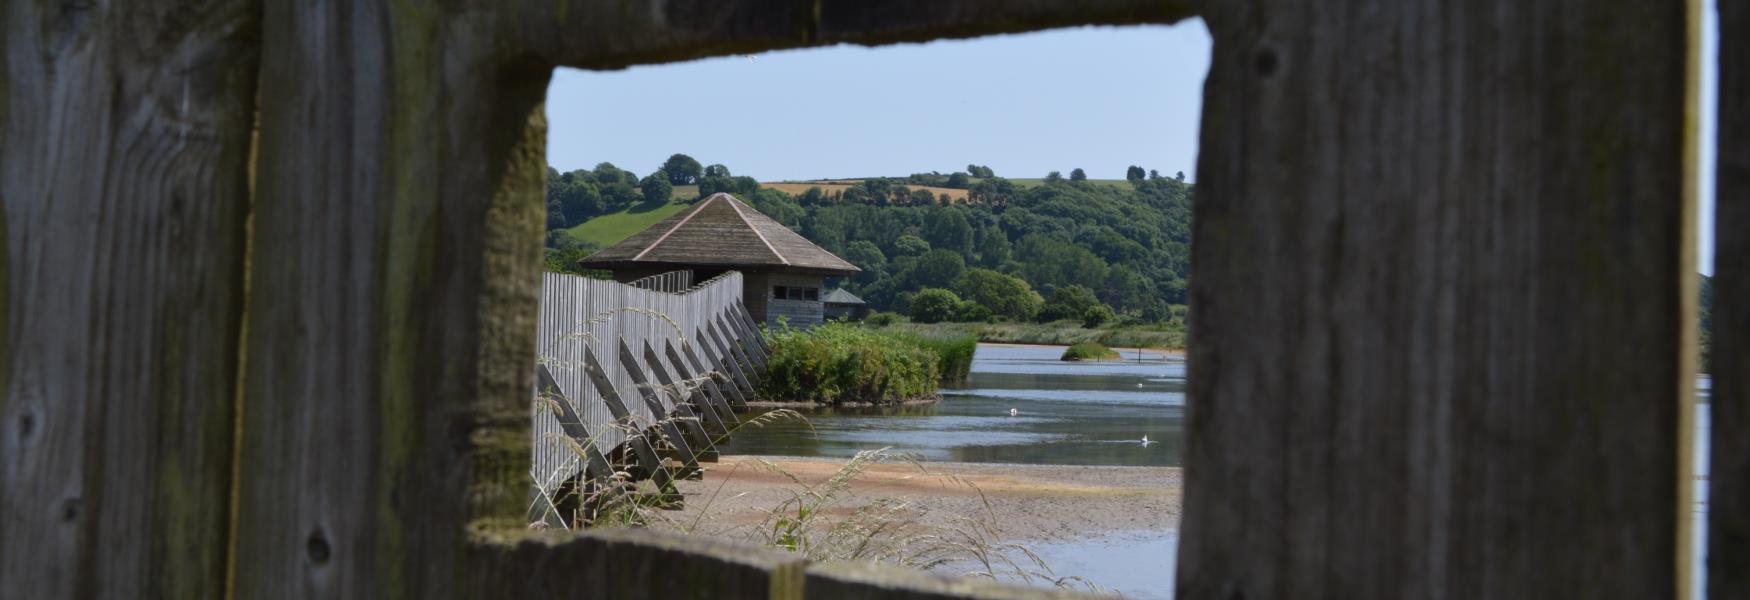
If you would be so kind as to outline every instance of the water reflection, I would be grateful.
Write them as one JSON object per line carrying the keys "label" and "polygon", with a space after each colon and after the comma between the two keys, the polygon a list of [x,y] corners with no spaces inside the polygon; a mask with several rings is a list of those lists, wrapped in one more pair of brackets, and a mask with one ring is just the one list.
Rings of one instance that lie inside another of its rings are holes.
{"label": "water reflection", "polygon": [[[891,446],[925,460],[1000,463],[1140,466],[1179,466],[1184,407],[1185,365],[1181,359],[1150,353],[1141,361],[1093,363],[1066,363],[1058,360],[1062,349],[980,345],[968,383],[962,388],[943,390],[943,402],[921,406],[817,409],[806,411],[812,426],[788,422],[758,429],[744,428],[722,449],[725,453],[799,456],[850,457],[860,450]],[[1145,434],[1153,443],[1145,447],[1139,442]],[[1019,416],[1008,416],[1012,407]]]}

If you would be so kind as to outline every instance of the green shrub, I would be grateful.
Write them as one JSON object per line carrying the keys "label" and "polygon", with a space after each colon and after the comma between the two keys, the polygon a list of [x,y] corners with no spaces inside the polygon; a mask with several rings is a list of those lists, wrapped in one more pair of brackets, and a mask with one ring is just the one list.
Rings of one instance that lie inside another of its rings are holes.
{"label": "green shrub", "polygon": [[1042,323],[1060,320],[1079,320],[1083,318],[1090,307],[1103,305],[1091,290],[1079,285],[1068,285],[1054,289],[1037,316],[1037,320]]}
{"label": "green shrub", "polygon": [[872,326],[882,327],[895,324],[901,321],[902,317],[896,313],[888,312],[875,312],[867,316],[863,321]]}
{"label": "green shrub", "polygon": [[955,309],[954,321],[959,322],[990,322],[995,320],[991,310],[975,302],[969,301],[962,301]]}
{"label": "green shrub", "polygon": [[938,360],[939,382],[945,385],[964,383],[968,379],[979,339],[974,335],[942,331],[929,333],[915,332],[896,332],[888,334],[936,354]]}
{"label": "green shrub", "polygon": [[1063,354],[1060,360],[1067,361],[1098,360],[1119,359],[1120,354],[1096,342],[1082,342],[1070,346]]}
{"label": "green shrub", "polygon": [[1095,305],[1087,308],[1084,313],[1082,323],[1084,328],[1095,328],[1113,319],[1114,315],[1110,309],[1103,305]]}
{"label": "green shrub", "polygon": [[954,320],[956,310],[962,301],[951,291],[943,289],[928,288],[920,291],[911,298],[909,305],[909,315],[914,322],[923,323],[935,323]]}
{"label": "green shrub", "polygon": [[768,332],[771,349],[767,370],[758,390],[762,398],[784,401],[807,401],[832,404],[851,402],[888,403],[934,395],[939,381],[939,359],[937,353],[899,336],[845,323],[827,323],[805,331],[785,327]]}

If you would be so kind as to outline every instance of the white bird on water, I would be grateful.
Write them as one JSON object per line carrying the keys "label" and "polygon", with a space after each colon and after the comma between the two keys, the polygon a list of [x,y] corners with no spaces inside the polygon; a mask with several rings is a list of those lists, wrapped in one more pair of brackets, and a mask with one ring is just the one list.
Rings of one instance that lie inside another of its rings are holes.
{"label": "white bird on water", "polygon": [[1141,444],[1145,447],[1151,443],[1146,434],[1141,437]]}
{"label": "white bird on water", "polygon": [[1009,409],[1009,414],[1011,417],[1018,416],[1018,409],[1014,408]]}

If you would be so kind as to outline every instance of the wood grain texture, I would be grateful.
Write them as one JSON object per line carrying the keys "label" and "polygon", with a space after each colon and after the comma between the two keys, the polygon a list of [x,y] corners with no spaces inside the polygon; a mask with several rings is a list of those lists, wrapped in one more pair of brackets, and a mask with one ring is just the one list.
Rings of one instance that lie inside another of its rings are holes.
{"label": "wood grain texture", "polygon": [[740,598],[779,600],[803,599],[803,579],[806,560],[786,551],[735,544],[711,538],[647,530],[607,529],[582,534],[509,532],[475,536],[468,559],[477,573],[457,596],[484,598],[591,598],[641,600]]}
{"label": "wood grain texture", "polygon": [[996,600],[1090,600],[1109,597],[1085,594],[1059,589],[999,583],[982,578],[960,577],[880,564],[856,562],[842,562],[810,566],[806,573],[806,597],[839,600],[952,600],[973,599]]}
{"label": "wood grain texture", "polygon": [[244,227],[249,209],[247,172],[257,53],[255,4],[241,1],[143,1],[120,3],[7,2],[0,6],[0,213],[0,334],[0,552],[0,596],[11,598],[118,597],[204,598],[223,595],[239,332],[244,303]]}
{"label": "wood grain texture", "polygon": [[592,69],[616,69],[638,64],[669,62],[707,56],[843,43],[872,45],[1017,32],[1083,25],[1121,25],[1172,23],[1192,15],[1192,2],[1181,0],[784,0],[633,0],[622,2],[555,2],[548,0],[518,0],[503,9],[508,16],[501,22],[506,38],[522,41],[528,50],[553,63]]}
{"label": "wood grain texture", "polygon": [[494,37],[485,11],[466,11],[456,4],[321,0],[264,3],[260,134],[254,265],[244,393],[244,427],[235,578],[238,597],[448,597],[466,571],[464,533],[468,528],[523,527],[528,498],[529,416],[542,225],[545,127],[541,106],[551,68],[531,63]]}
{"label": "wood grain texture", "polygon": [[1194,228],[1186,493],[1178,573],[1178,597],[1503,598],[1642,598],[1679,596],[1688,578],[1676,572],[1681,545],[1679,432],[1693,399],[1685,397],[1685,260],[1684,155],[1686,16],[1684,4],[1601,0],[1446,2],[1272,0],[1211,4],[1205,15],[1216,44],[1205,92]]}
{"label": "wood grain texture", "polygon": [[1712,308],[1712,373],[1708,548],[1706,558],[1709,569],[1707,592],[1715,600],[1750,598],[1750,114],[1743,107],[1750,107],[1750,7],[1742,2],[1720,2],[1719,7],[1719,99],[1716,185],[1714,302]]}

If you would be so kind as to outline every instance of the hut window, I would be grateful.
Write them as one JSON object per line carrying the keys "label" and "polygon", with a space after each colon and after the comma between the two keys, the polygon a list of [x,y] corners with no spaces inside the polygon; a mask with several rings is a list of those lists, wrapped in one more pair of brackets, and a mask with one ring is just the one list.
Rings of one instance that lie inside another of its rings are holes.
{"label": "hut window", "polygon": [[774,286],[772,294],[773,299],[818,301],[819,297],[819,288],[808,288],[784,286]]}

